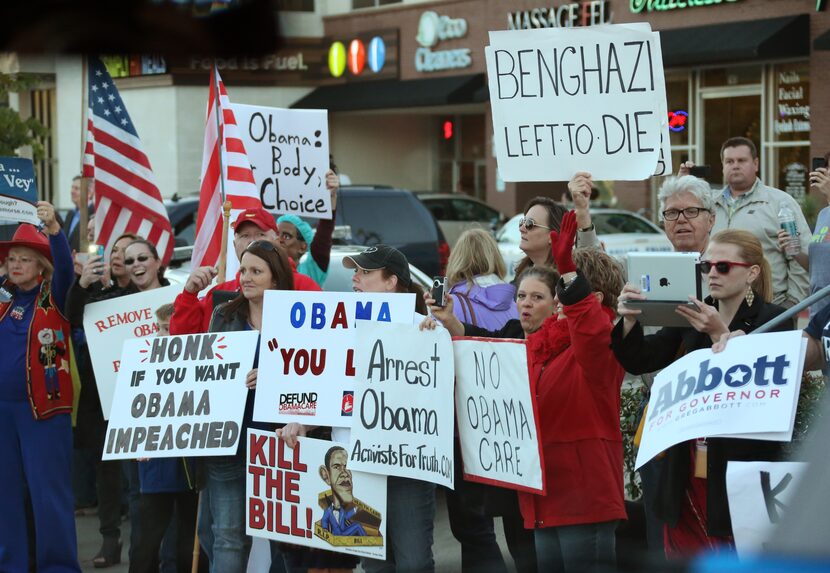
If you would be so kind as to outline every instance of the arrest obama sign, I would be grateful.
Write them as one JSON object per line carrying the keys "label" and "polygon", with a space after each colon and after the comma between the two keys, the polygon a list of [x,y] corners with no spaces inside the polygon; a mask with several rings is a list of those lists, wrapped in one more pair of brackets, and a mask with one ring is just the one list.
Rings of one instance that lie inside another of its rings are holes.
{"label": "arrest obama sign", "polygon": [[709,349],[699,350],[686,355],[659,373],[653,383],[636,464],[637,469],[662,451],[684,441],[702,437],[734,437],[786,441],[791,439],[804,362],[805,346],[800,330],[744,336],[731,340],[723,353],[715,354]]}

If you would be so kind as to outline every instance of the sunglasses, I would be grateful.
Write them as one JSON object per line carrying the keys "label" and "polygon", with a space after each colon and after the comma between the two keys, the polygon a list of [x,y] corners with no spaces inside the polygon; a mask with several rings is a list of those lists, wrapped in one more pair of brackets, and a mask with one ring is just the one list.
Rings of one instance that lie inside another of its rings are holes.
{"label": "sunglasses", "polygon": [[540,227],[551,231],[551,227],[543,225],[537,223],[534,219],[530,218],[522,217],[519,222],[519,227],[524,226],[527,231],[531,230],[535,227]]}
{"label": "sunglasses", "polygon": [[733,266],[744,267],[752,267],[752,264],[732,261],[700,261],[699,266],[701,273],[708,274],[711,270],[714,267],[718,274],[722,274],[723,275],[728,274]]}
{"label": "sunglasses", "polygon": [[252,248],[258,248],[267,251],[276,251],[276,247],[270,241],[264,240],[258,240],[252,242],[247,246],[245,250],[248,251]]}
{"label": "sunglasses", "polygon": [[143,254],[138,256],[135,258],[125,258],[124,262],[126,266],[133,265],[137,261],[143,263],[151,259],[150,255]]}

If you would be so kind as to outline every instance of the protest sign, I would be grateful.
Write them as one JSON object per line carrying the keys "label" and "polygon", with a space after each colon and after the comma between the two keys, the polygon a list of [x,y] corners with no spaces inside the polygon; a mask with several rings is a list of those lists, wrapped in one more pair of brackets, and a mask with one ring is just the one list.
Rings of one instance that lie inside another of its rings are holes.
{"label": "protest sign", "polygon": [[161,305],[172,303],[181,290],[182,286],[170,286],[88,304],[84,309],[84,317],[83,324],[91,359],[104,418],[108,420],[112,403],[122,350],[125,341],[135,338],[142,338],[155,335],[158,331],[156,323],[155,312]]}
{"label": "protest sign", "polygon": [[352,467],[364,471],[427,481],[453,488],[453,426],[454,363],[450,334],[444,329],[420,332],[415,325],[368,323],[359,324],[357,331],[355,395],[354,400],[355,411],[349,448]]}
{"label": "protest sign", "polygon": [[656,171],[660,152],[666,105],[665,81],[661,81],[662,55],[654,33],[645,29],[611,25],[597,27],[544,29],[490,32],[490,45],[485,48],[498,169],[504,181],[567,181],[578,171],[590,171],[595,179],[640,180],[650,177]]}
{"label": "protest sign", "polygon": [[415,305],[414,293],[398,294],[282,291],[265,291],[262,335],[260,345],[259,379],[254,410],[254,420],[349,427],[352,423],[354,373],[355,321],[401,322],[412,325]]}
{"label": "protest sign", "polygon": [[262,537],[287,543],[381,559],[386,557],[385,535],[386,529],[386,477],[354,471],[348,462],[346,444],[300,437],[293,450],[273,433],[250,429],[248,433],[246,491],[246,534],[256,537]]}
{"label": "protest sign", "polygon": [[806,344],[799,330],[738,337],[730,341],[724,352],[715,354],[709,349],[698,350],[684,356],[660,372],[654,379],[636,463],[637,469],[660,452],[678,443],[700,437],[734,437],[787,441],[791,439],[802,374]]}
{"label": "protest sign", "polygon": [[544,494],[544,479],[536,402],[530,390],[526,349],[524,341],[463,338],[453,340],[456,384],[455,393],[456,415],[465,479],[520,490]]}
{"label": "protest sign", "polygon": [[0,220],[23,223],[40,224],[37,214],[36,204],[38,200],[36,183],[34,173],[33,164],[31,159],[11,157],[0,157]]}
{"label": "protest sign", "polygon": [[258,332],[211,333],[127,340],[124,344],[103,454],[103,460],[189,456],[209,456],[232,455],[236,453],[248,390],[244,381],[253,364]]}
{"label": "protest sign", "polygon": [[330,195],[325,182],[325,176],[330,164],[327,116],[327,110],[301,110],[234,104],[233,108],[249,160],[253,169],[254,179],[264,208],[275,213],[292,213],[300,216],[330,219],[332,215]]}
{"label": "protest sign", "polygon": [[799,484],[808,467],[806,462],[744,462],[728,461],[726,473],[726,485],[733,532],[737,552],[741,558],[762,552],[765,544],[771,537],[776,526],[787,511],[790,504],[799,488]]}

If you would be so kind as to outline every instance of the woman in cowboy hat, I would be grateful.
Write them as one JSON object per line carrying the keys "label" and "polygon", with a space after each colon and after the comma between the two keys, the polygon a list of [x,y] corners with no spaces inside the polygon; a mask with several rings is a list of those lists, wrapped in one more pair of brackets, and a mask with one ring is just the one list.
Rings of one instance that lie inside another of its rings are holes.
{"label": "woman in cowboy hat", "polygon": [[72,447],[71,418],[73,395],[69,364],[69,325],[62,312],[66,295],[74,277],[72,257],[67,240],[56,220],[54,207],[46,202],[37,202],[37,213],[48,236],[29,223],[20,225],[11,241],[0,242],[0,260],[4,261],[7,271],[0,299],[0,370],[0,450],[3,461],[0,467],[0,557],[0,571],[29,571],[24,484],[28,490],[34,517],[37,571],[64,572],[80,572],[77,556],[71,471]]}

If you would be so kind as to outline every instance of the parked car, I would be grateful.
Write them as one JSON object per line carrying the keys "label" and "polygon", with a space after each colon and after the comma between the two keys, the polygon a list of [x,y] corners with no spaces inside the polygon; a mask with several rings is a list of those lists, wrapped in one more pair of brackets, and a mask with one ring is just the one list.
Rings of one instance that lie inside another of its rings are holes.
{"label": "parked car", "polygon": [[416,196],[424,203],[436,219],[448,242],[450,249],[454,247],[461,234],[468,229],[479,228],[495,233],[509,219],[505,215],[476,198],[458,193],[443,193],[417,192]]}
{"label": "parked car", "polygon": [[[339,191],[335,224],[345,229],[336,229],[336,236],[348,244],[370,246],[382,243],[395,247],[405,254],[410,263],[430,276],[444,274],[450,249],[441,229],[427,208],[410,191],[391,187],[350,185],[341,187]],[[317,223],[313,220],[308,220],[312,225]]]}
{"label": "parked car", "polygon": [[[323,291],[340,292],[352,292],[351,280],[354,270],[343,267],[342,260],[348,256],[356,256],[368,247],[348,245],[336,245],[332,247],[328,276],[323,286]],[[184,285],[191,271],[191,266],[189,260],[178,267],[166,269],[165,276],[172,284]],[[430,288],[432,281],[430,277],[410,263],[410,271],[414,281],[425,289]]]}
{"label": "parked car", "polygon": [[[637,251],[655,252],[672,250],[672,246],[662,229],[650,221],[634,213],[625,210],[597,208],[589,210],[600,240],[608,253],[618,259],[623,260],[628,252]],[[520,237],[519,222],[524,214],[517,214],[508,221],[497,234],[496,239],[508,269],[508,274],[512,279],[517,264],[525,257],[519,246]]]}

